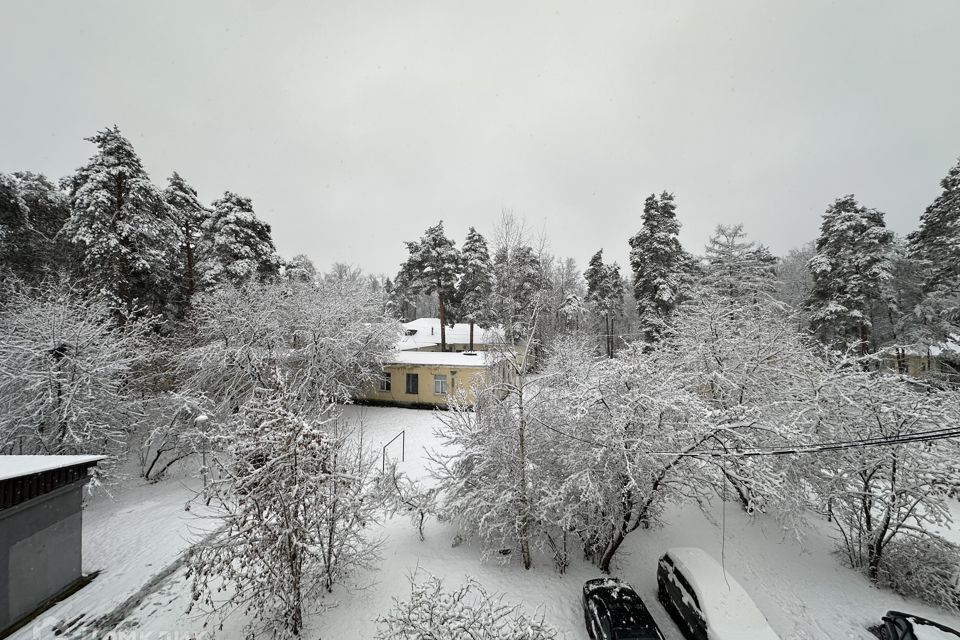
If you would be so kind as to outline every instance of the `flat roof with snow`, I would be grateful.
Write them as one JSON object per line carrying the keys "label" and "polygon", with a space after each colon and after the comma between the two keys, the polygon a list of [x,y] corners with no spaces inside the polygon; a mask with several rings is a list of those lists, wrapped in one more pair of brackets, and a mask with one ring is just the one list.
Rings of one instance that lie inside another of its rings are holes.
{"label": "flat roof with snow", "polygon": [[385,364],[417,365],[428,366],[483,367],[488,366],[496,360],[495,356],[489,352],[440,352],[400,351],[395,353],[386,360]]}
{"label": "flat roof with snow", "polygon": [[106,457],[99,455],[0,455],[0,481],[41,473],[58,469],[80,465],[86,465],[91,466]]}
{"label": "flat roof with snow", "polygon": [[[420,318],[403,324],[403,328],[408,335],[400,343],[418,344],[422,346],[440,343],[440,320],[436,318]],[[445,326],[446,343],[468,344],[470,340],[470,323],[457,323],[452,326]],[[474,324],[474,344],[489,344],[500,341],[500,332],[492,328],[486,329]]]}

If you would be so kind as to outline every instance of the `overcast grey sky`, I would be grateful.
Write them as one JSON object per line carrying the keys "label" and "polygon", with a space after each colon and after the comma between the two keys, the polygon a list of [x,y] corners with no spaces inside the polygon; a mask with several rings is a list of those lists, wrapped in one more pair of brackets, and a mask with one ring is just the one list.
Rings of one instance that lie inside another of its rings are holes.
{"label": "overcast grey sky", "polygon": [[488,234],[504,207],[524,217],[531,228],[546,230],[552,252],[584,262],[596,250],[625,263],[628,237],[638,229],[643,200],[651,191],[675,191],[685,247],[698,252],[716,223],[744,222],[750,235],[779,253],[815,237],[824,207],[836,197],[853,191],[863,204],[882,209],[896,232],[909,232],[960,152],[960,1],[950,0],[901,1],[533,2],[96,2],[6,1],[0,53],[0,171],[35,170],[57,178],[81,166],[94,149],[83,138],[114,122],[131,139],[158,185],[176,169],[210,202],[227,188],[252,197],[258,215],[270,223],[281,254],[307,253],[322,270],[336,260],[392,275],[405,254],[402,243],[442,217],[459,245],[469,224]]}

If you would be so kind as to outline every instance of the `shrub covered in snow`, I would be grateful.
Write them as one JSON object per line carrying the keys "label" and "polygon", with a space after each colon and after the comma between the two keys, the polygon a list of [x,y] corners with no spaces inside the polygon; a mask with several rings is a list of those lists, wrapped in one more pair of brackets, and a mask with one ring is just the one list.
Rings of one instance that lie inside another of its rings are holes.
{"label": "shrub covered in snow", "polygon": [[418,581],[415,574],[411,579],[411,592],[409,600],[396,600],[393,609],[378,620],[379,627],[378,640],[549,640],[561,637],[558,632],[545,624],[541,616],[527,614],[517,605],[506,604],[502,595],[488,593],[477,581],[470,579],[463,585],[451,591],[446,590],[441,579],[430,575]]}
{"label": "shrub covered in snow", "polygon": [[888,545],[878,571],[878,583],[887,586],[904,595],[914,597],[955,612],[960,612],[960,547],[938,536],[932,535],[907,536],[894,540]]}

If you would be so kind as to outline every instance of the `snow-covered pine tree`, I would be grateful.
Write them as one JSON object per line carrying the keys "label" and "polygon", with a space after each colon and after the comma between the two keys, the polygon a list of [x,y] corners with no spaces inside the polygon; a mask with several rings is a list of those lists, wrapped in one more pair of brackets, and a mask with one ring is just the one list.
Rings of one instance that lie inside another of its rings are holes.
{"label": "snow-covered pine tree", "polygon": [[607,357],[612,358],[615,350],[615,341],[613,335],[616,319],[622,310],[623,302],[623,286],[619,264],[604,264],[602,258],[602,249],[593,255],[584,274],[587,286],[586,302],[591,305],[597,317],[604,350]]}
{"label": "snow-covered pine tree", "polygon": [[93,280],[96,287],[114,296],[130,310],[140,305],[148,305],[154,312],[166,305],[171,276],[170,269],[178,250],[177,232],[159,190],[153,185],[131,143],[113,125],[86,139],[97,146],[97,153],[73,175],[63,181],[69,196],[71,215],[63,229],[66,238],[78,247],[82,261],[82,271]]}
{"label": "snow-covered pine tree", "polygon": [[420,240],[405,243],[409,253],[408,258],[402,266],[395,281],[406,283],[411,291],[437,296],[440,325],[441,351],[446,351],[446,325],[452,320],[447,303],[455,298],[457,282],[461,272],[461,255],[454,246],[454,242],[445,236],[442,220],[436,225],[428,228]]}
{"label": "snow-covered pine tree", "polygon": [[752,241],[748,240],[742,224],[735,225],[718,225],[705,248],[708,280],[718,292],[731,298],[739,298],[745,296],[754,296],[759,292],[769,292],[773,290],[776,260],[764,246],[758,246]]}
{"label": "snow-covered pine tree", "polygon": [[203,224],[209,214],[208,210],[201,204],[196,190],[181,177],[178,173],[174,172],[168,179],[168,185],[162,194],[177,229],[179,246],[177,277],[182,307],[187,307],[197,289],[199,256],[196,254],[201,241]]}
{"label": "snow-covered pine tree", "polygon": [[507,341],[514,342],[525,340],[532,329],[530,319],[540,303],[543,286],[543,275],[540,258],[531,246],[523,243],[512,246],[501,246],[496,250],[493,261],[494,269],[494,299],[498,322],[505,330]]}
{"label": "snow-covered pine tree", "polygon": [[921,280],[921,299],[911,318],[912,332],[921,344],[928,347],[944,340],[951,334],[960,332],[960,159],[940,182],[942,192],[921,216],[919,228],[908,236],[908,257],[918,264]]}
{"label": "snow-covered pine tree", "polygon": [[488,327],[491,319],[491,298],[493,278],[493,268],[486,240],[474,227],[470,227],[461,252],[463,273],[458,286],[458,304],[460,318],[470,324],[469,349],[474,350],[474,325],[478,324],[482,327]]}
{"label": "snow-covered pine tree", "polygon": [[624,281],[620,271],[620,265],[615,262],[606,266],[606,278],[607,282],[606,289],[608,293],[606,304],[608,308],[609,328],[607,332],[608,354],[611,359],[615,353],[617,345],[615,337],[616,323],[623,313],[624,303]]}
{"label": "snow-covered pine tree", "polygon": [[59,233],[70,214],[69,204],[64,193],[43,175],[29,172],[17,172],[11,176],[0,173],[0,265],[10,268],[13,273],[27,282],[36,283],[46,275],[59,271],[66,271],[74,269],[72,248]]}
{"label": "snow-covered pine tree", "polygon": [[890,277],[890,253],[894,239],[893,233],[886,228],[882,212],[859,205],[852,194],[839,198],[826,209],[816,245],[816,254],[808,263],[814,280],[809,302],[812,313],[813,328],[825,344],[844,350],[855,347],[864,355],[874,350],[871,340],[870,306],[881,299],[884,284]]}
{"label": "snow-covered pine tree", "polygon": [[11,175],[0,173],[0,260],[4,266],[9,268],[15,272],[20,271],[19,263],[27,249],[27,237],[29,233],[28,209],[20,191],[18,181]]}
{"label": "snow-covered pine tree", "polygon": [[633,274],[634,291],[641,328],[647,342],[654,342],[660,334],[669,316],[681,300],[682,294],[683,273],[688,259],[679,242],[679,223],[676,217],[674,195],[665,191],[658,197],[654,193],[646,199],[644,209],[641,229],[630,239],[630,263]]}
{"label": "snow-covered pine tree", "polygon": [[308,256],[304,254],[297,254],[288,261],[285,268],[285,274],[287,278],[298,281],[311,283],[316,281],[317,273],[315,266]]}
{"label": "snow-covered pine tree", "polygon": [[203,276],[205,283],[214,284],[222,282],[239,283],[252,278],[267,279],[277,275],[282,261],[276,252],[271,235],[271,226],[256,217],[250,199],[226,190],[223,196],[212,203],[212,211],[203,224]]}
{"label": "snow-covered pine tree", "polygon": [[560,336],[580,328],[583,317],[587,311],[584,302],[586,294],[585,283],[581,272],[573,258],[556,259],[551,256],[543,264],[543,273],[544,289],[542,297],[543,303],[542,323],[546,343],[550,344]]}

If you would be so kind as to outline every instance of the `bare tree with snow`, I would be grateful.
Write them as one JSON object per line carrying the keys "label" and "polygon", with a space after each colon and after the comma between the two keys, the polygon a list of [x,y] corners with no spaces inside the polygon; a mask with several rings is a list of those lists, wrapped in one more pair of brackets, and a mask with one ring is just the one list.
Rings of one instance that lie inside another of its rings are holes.
{"label": "bare tree with snow", "polygon": [[[19,285],[8,286],[6,299],[0,306],[0,451],[10,454],[105,454],[116,458],[124,456],[129,436],[143,420],[143,411],[137,387],[135,368],[144,351],[149,327],[138,315],[129,316],[104,296],[82,293],[65,281],[47,280],[36,288]],[[114,322],[119,315],[125,319],[121,324]]]}
{"label": "bare tree with snow", "polygon": [[280,373],[276,371],[272,388],[258,390],[233,421],[216,435],[226,456],[213,458],[220,478],[208,488],[215,517],[223,523],[221,531],[192,548],[188,561],[194,605],[222,618],[239,611],[249,617],[248,637],[290,638],[299,636],[306,615],[320,608],[322,594],[377,558],[375,541],[363,528],[374,522],[379,506],[369,458],[351,447],[336,425],[337,417],[328,411],[323,419],[310,418],[298,408],[298,403]]}
{"label": "bare tree with snow", "polygon": [[[812,463],[819,478],[818,488],[837,532],[839,545],[850,566],[863,570],[871,581],[877,581],[884,569],[887,550],[900,544],[919,545],[931,541],[936,530],[951,522],[948,496],[960,489],[960,441],[955,438],[924,442],[923,434],[960,423],[960,403],[955,392],[925,388],[894,375],[847,370],[838,373],[825,385],[821,394],[821,436],[828,441],[859,442],[912,436],[920,441],[886,446],[852,446],[819,454]],[[924,571],[922,564],[915,570]]]}

